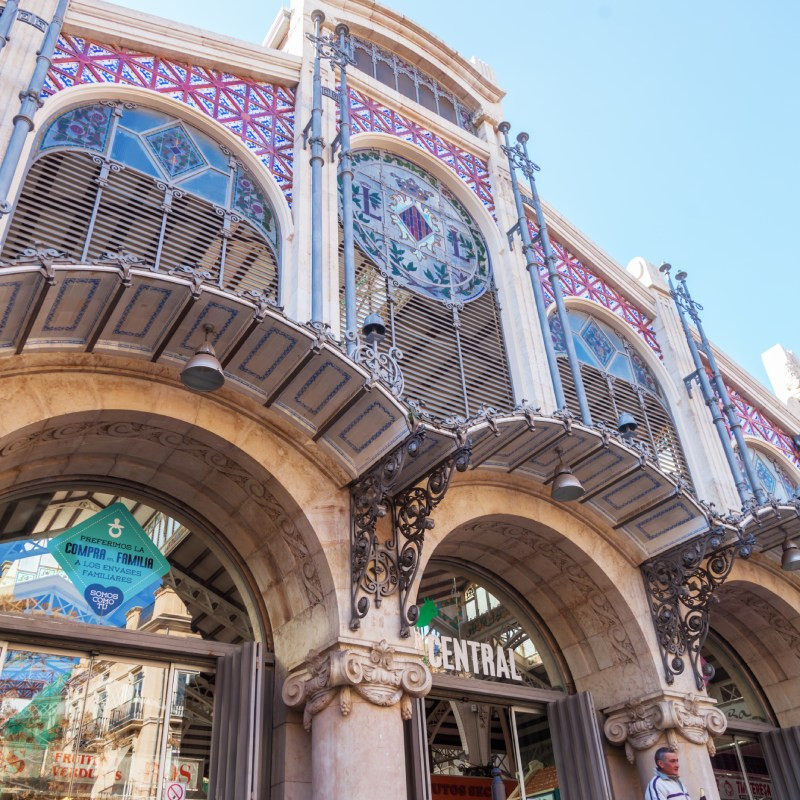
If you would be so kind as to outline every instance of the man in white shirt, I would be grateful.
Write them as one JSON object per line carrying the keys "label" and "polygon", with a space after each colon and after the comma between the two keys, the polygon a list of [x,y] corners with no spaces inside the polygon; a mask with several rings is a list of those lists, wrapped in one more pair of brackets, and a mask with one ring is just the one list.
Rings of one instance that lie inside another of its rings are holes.
{"label": "man in white shirt", "polygon": [[691,800],[685,787],[679,779],[679,761],[678,756],[672,748],[662,747],[655,752],[656,774],[648,784],[643,800]]}

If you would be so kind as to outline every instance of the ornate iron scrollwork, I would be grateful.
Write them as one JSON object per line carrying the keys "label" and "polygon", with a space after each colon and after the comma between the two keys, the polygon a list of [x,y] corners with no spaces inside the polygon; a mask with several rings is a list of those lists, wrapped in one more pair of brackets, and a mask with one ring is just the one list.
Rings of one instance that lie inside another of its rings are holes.
{"label": "ornate iron scrollwork", "polygon": [[687,544],[651,559],[642,565],[643,580],[661,653],[667,684],[673,684],[675,675],[683,674],[687,655],[694,674],[697,688],[702,690],[715,673],[711,664],[701,664],[701,653],[709,628],[710,606],[717,601],[715,590],[726,580],[732,569],[737,556],[746,559],[752,554],[754,539],[752,534],[741,536],[729,544],[724,543],[726,529],[716,525],[711,531]]}
{"label": "ornate iron scrollwork", "polygon": [[[419,429],[351,487],[351,629],[357,630],[370,608],[372,600],[378,608],[385,597],[399,593],[401,623],[400,634],[406,638],[418,617],[417,605],[409,604],[409,593],[418,569],[426,531],[433,528],[432,512],[445,496],[454,471],[467,470],[471,453],[470,443],[460,436],[458,449],[437,465],[411,487],[396,486],[404,464],[418,455],[425,433]],[[379,520],[389,515],[391,530],[386,538],[382,539],[377,529]]]}

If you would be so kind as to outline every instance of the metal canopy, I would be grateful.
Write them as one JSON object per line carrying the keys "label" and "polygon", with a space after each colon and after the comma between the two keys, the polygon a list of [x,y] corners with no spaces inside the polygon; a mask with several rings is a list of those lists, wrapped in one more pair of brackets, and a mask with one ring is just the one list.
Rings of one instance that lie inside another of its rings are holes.
{"label": "metal canopy", "polygon": [[268,299],[250,294],[236,295],[204,282],[204,276],[186,267],[163,274],[141,265],[137,258],[120,252],[93,264],[70,264],[62,254],[41,249],[27,252],[25,263],[16,262],[0,270],[0,299],[5,303],[8,321],[0,336],[0,355],[58,350],[122,355],[176,366],[176,374],[202,341],[204,324],[216,327],[214,345],[225,371],[228,385],[284,415],[335,458],[350,476],[357,478],[416,431],[426,432],[417,456],[406,461],[395,486],[409,486],[457,450],[464,437],[470,440],[473,454],[470,467],[520,475],[540,484],[550,483],[558,461],[557,447],[587,491],[581,501],[652,555],[709,529],[706,510],[691,496],[682,480],[663,473],[645,451],[622,441],[614,430],[577,424],[568,416],[547,416],[525,406],[505,415],[486,411],[473,420],[446,426],[401,402],[389,389],[352,361],[325,328],[292,322]]}

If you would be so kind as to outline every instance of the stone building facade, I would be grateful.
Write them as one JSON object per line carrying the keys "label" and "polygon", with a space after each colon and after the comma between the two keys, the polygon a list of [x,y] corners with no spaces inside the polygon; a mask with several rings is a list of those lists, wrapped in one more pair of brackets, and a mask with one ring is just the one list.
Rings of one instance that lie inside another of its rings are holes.
{"label": "stone building facade", "polygon": [[538,197],[525,142],[504,124],[501,91],[488,64],[464,58],[411,20],[370,0],[298,0],[279,12],[261,47],[103,3],[80,0],[8,0],[0,20],[0,374],[0,797],[269,798],[627,798],[642,796],[658,746],[674,746],[692,798],[796,797],[800,791],[800,583],[791,568],[800,563],[800,423],[792,381],[780,401],[706,340],[682,274],[637,258],[622,268]]}

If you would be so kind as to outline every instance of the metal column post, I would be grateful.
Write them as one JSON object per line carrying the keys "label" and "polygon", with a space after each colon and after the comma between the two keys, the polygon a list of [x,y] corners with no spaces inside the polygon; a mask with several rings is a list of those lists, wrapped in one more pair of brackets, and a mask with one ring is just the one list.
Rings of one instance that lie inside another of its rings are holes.
{"label": "metal column post", "polygon": [[749,450],[744,440],[740,420],[721,375],[710,343],[706,336],[698,311],[702,308],[691,297],[686,284],[687,273],[682,271],[676,274],[676,278],[679,282],[687,305],[687,310],[693,321],[700,336],[702,348],[706,356],[716,391],[727,419],[732,434],[737,444],[746,477],[759,504],[763,504],[767,502],[766,494],[759,481],[749,457]]}
{"label": "metal column post", "polygon": [[522,131],[516,138],[521,147],[527,164],[523,171],[528,178],[539,230],[539,235],[555,302],[557,314],[563,329],[567,356],[583,423],[588,426],[592,426],[592,419],[580,369],[580,364],[576,353],[568,317],[564,301],[560,275],[555,268],[555,260],[544,215],[542,210],[534,173],[539,168],[529,159],[527,147],[528,134]]}
{"label": "metal column post", "polygon": [[519,187],[514,159],[515,150],[511,147],[508,134],[510,127],[510,123],[502,122],[498,127],[505,140],[504,152],[508,158],[510,175],[518,220],[519,233],[522,243],[525,260],[532,286],[538,317],[557,406],[560,411],[566,408],[566,402],[547,316],[542,289],[532,243]]}
{"label": "metal column post", "polygon": [[348,352],[352,357],[357,346],[356,287],[353,222],[353,175],[350,150],[350,115],[346,68],[349,61],[349,27],[342,23],[335,27],[339,56],[336,61],[340,69],[339,104],[340,110],[340,123],[339,134],[341,151],[339,158],[339,174],[341,179],[343,239],[343,254],[345,278],[345,337]]}
{"label": "metal column post", "polygon": [[8,0],[0,18],[0,51],[6,44],[10,37],[10,32],[15,21],[16,22],[19,0]]}
{"label": "metal column post", "polygon": [[311,148],[312,216],[312,323],[322,323],[323,311],[323,250],[322,231],[323,225],[322,202],[322,176],[324,141],[322,134],[322,106],[321,57],[317,43],[320,36],[322,23],[325,18],[323,13],[318,10],[312,13],[311,18],[315,25],[314,39],[316,48],[313,75],[313,82],[310,144]]}
{"label": "metal column post", "polygon": [[0,213],[10,213],[8,195],[24,146],[28,133],[34,129],[33,116],[41,104],[40,96],[63,23],[69,0],[59,0],[54,16],[48,27],[38,54],[35,68],[27,89],[20,95],[22,100],[19,112],[13,119],[14,125],[7,147],[0,166]]}
{"label": "metal column post", "polygon": [[663,263],[659,269],[666,276],[669,286],[671,295],[678,311],[682,326],[696,371],[695,376],[698,382],[704,400],[709,409],[726,457],[738,493],[743,506],[748,505],[751,497],[747,483],[737,463],[719,406],[706,373],[704,365],[689,326],[681,295],[675,289],[670,273],[671,265]]}

